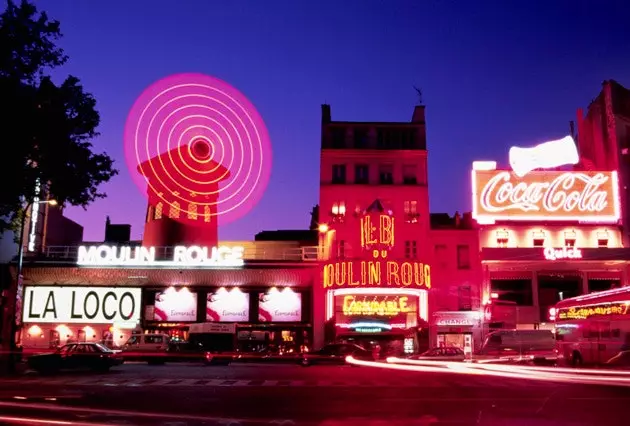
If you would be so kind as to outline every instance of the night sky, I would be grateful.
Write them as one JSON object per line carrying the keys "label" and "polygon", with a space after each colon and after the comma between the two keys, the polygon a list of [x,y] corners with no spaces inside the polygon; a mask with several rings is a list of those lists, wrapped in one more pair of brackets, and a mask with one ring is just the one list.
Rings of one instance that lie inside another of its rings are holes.
{"label": "night sky", "polygon": [[85,240],[103,240],[106,214],[116,223],[132,223],[132,237],[140,238],[146,209],[146,199],[133,184],[124,162],[122,136],[126,116],[134,101],[149,84],[172,73],[199,72],[219,77],[239,89],[256,105],[269,130],[275,153],[271,180],[264,198],[249,215],[220,229],[221,240],[250,240],[260,229],[307,228],[311,208],[318,200],[320,125],[320,104],[331,103],[333,120],[380,121],[409,121],[417,98],[413,86],[422,87],[427,115],[431,211],[452,213],[470,210],[470,162],[484,158],[505,163],[510,145],[525,146],[565,136],[577,107],[586,107],[599,91],[603,80],[611,78],[630,88],[630,3],[620,1],[420,1],[332,0],[328,1],[110,0],[105,1],[39,0],[35,3],[60,23],[64,38],[59,42],[71,59],[57,75],[76,74],[97,100],[102,121],[94,148],[107,151],[116,161],[121,173],[103,188],[109,196],[91,205],[88,210],[68,207],[66,215],[85,226]]}

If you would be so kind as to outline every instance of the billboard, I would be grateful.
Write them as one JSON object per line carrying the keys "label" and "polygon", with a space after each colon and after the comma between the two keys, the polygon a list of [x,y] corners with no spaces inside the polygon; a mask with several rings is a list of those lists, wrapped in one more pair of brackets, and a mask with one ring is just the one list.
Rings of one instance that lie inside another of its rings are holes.
{"label": "billboard", "polygon": [[300,322],[302,319],[302,294],[293,291],[289,288],[286,288],[281,291],[273,289],[266,293],[259,295],[259,322]]}
{"label": "billboard", "polygon": [[615,222],[619,220],[620,210],[618,191],[618,177],[616,171],[559,171],[555,170],[531,171],[521,177],[513,171],[481,167],[473,166],[472,179],[473,205],[473,217],[481,223],[492,223],[496,221],[569,221],[592,222]]}
{"label": "billboard", "polygon": [[215,292],[207,294],[206,311],[206,321],[215,322],[248,322],[250,315],[250,295],[237,288],[229,290],[222,288]]}
{"label": "billboard", "polygon": [[23,323],[60,323],[105,324],[119,322],[136,322],[140,321],[141,299],[142,292],[140,288],[110,287],[71,287],[49,286],[30,286],[25,288],[25,294],[23,316]]}
{"label": "billboard", "polygon": [[187,288],[182,288],[177,290],[170,286],[166,291],[155,294],[154,313],[154,320],[168,322],[193,322],[197,320],[197,293],[191,292]]}

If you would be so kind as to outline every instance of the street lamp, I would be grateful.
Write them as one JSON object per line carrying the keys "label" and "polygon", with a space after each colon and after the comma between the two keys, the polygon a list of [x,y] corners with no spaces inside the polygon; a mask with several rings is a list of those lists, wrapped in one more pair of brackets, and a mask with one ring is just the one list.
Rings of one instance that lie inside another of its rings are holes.
{"label": "street lamp", "polygon": [[27,212],[36,204],[47,204],[53,206],[57,205],[57,201],[53,199],[40,201],[35,199],[27,203],[22,213],[19,231],[19,241],[17,265],[17,278],[7,295],[8,303],[6,304],[3,324],[2,337],[2,346],[4,346],[4,350],[9,352],[8,366],[9,370],[13,370],[15,357],[14,359],[13,353],[16,349],[17,317],[17,298],[22,296],[22,279],[25,223]]}

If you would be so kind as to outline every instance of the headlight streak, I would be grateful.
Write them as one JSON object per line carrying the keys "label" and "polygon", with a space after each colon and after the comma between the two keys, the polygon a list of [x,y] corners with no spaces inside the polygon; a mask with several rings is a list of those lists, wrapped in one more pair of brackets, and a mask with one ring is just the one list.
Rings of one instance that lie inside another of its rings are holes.
{"label": "headlight streak", "polygon": [[467,362],[454,362],[423,360],[414,360],[391,357],[387,358],[386,362],[362,361],[349,356],[345,360],[351,364],[362,366],[403,371],[431,373],[479,375],[506,378],[533,380],[561,383],[604,385],[630,387],[630,371],[620,371],[543,367]]}

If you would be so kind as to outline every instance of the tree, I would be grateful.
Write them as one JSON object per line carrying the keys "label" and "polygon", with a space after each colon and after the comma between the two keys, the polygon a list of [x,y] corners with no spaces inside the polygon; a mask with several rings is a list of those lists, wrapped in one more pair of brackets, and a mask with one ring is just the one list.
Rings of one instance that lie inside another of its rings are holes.
{"label": "tree", "polygon": [[57,86],[46,73],[68,61],[63,50],[54,44],[61,36],[59,21],[50,21],[44,12],[39,13],[34,5],[26,0],[17,5],[10,0],[5,11],[0,16],[0,145],[3,150],[0,156],[0,173],[3,188],[0,192],[0,233],[12,227],[33,195],[38,183],[54,197],[60,206],[69,205],[86,207],[95,200],[106,196],[98,188],[118,173],[111,158],[105,153],[93,153],[91,141],[98,136],[97,128],[100,122],[94,97],[83,89],[78,78],[70,76]]}

